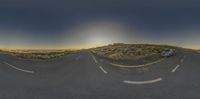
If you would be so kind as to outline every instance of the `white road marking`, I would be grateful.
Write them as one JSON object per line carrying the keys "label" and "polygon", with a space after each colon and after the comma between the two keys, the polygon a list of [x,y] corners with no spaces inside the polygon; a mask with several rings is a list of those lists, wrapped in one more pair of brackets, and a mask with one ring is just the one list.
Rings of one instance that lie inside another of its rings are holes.
{"label": "white road marking", "polygon": [[98,64],[98,62],[94,56],[93,54],[92,57],[96,64],[97,62]]}
{"label": "white road marking", "polygon": [[149,84],[158,82],[162,80],[162,78],[157,78],[157,79],[145,81],[130,81],[126,80],[122,82],[124,83],[129,84]]}
{"label": "white road marking", "polygon": [[14,66],[6,62],[2,62],[5,64],[17,70],[28,73],[34,73],[34,71],[25,70]]}
{"label": "white road marking", "polygon": [[98,67],[106,74],[109,73],[101,66]]}
{"label": "white road marking", "polygon": [[180,66],[181,65],[177,65],[171,72],[175,72]]}
{"label": "white road marking", "polygon": [[164,60],[166,58],[161,59],[150,63],[139,65],[126,65],[118,64],[110,63],[110,65],[123,68],[138,68],[151,65],[158,63]]}

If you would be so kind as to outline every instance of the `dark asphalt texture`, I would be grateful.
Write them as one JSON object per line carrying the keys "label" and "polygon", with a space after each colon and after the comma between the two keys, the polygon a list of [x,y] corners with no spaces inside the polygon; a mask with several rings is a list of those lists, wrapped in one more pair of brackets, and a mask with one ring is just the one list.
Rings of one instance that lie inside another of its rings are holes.
{"label": "dark asphalt texture", "polygon": [[[0,99],[200,99],[200,76],[200,54],[195,52],[183,51],[172,57],[168,58],[161,62],[147,67],[135,69],[118,68],[111,66],[107,60],[95,56],[98,62],[99,63],[95,63],[91,55],[93,55],[88,52],[84,52],[75,54],[67,55],[61,58],[43,61],[35,60],[21,60],[14,57],[9,56],[5,55],[0,55]],[[159,82],[155,82],[155,83],[139,85],[123,83],[124,80],[139,81],[143,81],[155,79],[160,77],[163,79]],[[4,63],[5,62],[22,69],[34,71],[34,73],[29,73],[18,70],[11,67]],[[171,72],[177,65],[181,65],[175,72]],[[106,75],[98,66],[102,66],[104,70],[108,72]],[[183,62],[179,61],[184,58]]]}

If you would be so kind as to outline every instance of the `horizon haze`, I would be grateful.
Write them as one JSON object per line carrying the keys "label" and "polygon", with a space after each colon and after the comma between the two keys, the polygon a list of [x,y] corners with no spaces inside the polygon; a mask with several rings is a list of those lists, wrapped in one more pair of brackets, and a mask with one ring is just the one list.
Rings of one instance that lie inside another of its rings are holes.
{"label": "horizon haze", "polygon": [[200,3],[199,1],[191,0],[182,2],[178,0],[160,0],[162,1],[154,0],[148,3],[148,0],[127,0],[119,1],[108,0],[94,1],[90,0],[80,1],[75,1],[71,0],[65,1],[50,1],[46,0],[38,1],[33,0],[16,2],[12,1],[3,1],[0,2],[0,11],[1,15],[0,20],[0,48],[5,49],[73,49],[88,48],[121,42],[120,43],[142,44],[146,43],[153,44],[158,44],[171,45],[194,49],[200,49],[200,32],[199,28],[200,24],[200,14],[198,12],[200,8],[197,4]]}

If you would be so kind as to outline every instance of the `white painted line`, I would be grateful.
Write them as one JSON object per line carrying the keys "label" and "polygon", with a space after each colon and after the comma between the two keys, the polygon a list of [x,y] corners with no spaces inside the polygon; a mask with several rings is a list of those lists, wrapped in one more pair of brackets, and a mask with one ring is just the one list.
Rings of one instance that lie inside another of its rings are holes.
{"label": "white painted line", "polygon": [[177,65],[171,72],[175,72],[180,66],[181,65]]}
{"label": "white painted line", "polygon": [[122,82],[124,83],[129,84],[149,84],[158,82],[162,80],[162,78],[157,78],[157,79],[145,81],[130,81],[126,80]]}
{"label": "white painted line", "polygon": [[150,63],[139,65],[126,65],[118,64],[110,63],[110,65],[123,68],[138,68],[151,65],[158,63],[164,60],[164,58],[161,59]]}
{"label": "white painted line", "polygon": [[14,66],[6,62],[2,62],[5,64],[17,70],[28,73],[34,73],[34,71],[25,70]]}
{"label": "white painted line", "polygon": [[92,57],[96,64],[97,62],[98,64],[98,62],[94,56],[93,54]]}
{"label": "white painted line", "polygon": [[98,67],[106,74],[109,73],[101,66]]}

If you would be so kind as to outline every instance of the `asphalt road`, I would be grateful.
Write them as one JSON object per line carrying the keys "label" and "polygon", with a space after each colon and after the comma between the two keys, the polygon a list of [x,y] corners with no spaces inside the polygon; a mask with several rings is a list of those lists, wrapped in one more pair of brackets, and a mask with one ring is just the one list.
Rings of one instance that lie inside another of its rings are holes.
{"label": "asphalt road", "polygon": [[107,60],[95,56],[88,52],[82,52],[84,53],[79,53],[65,56],[61,58],[51,60],[43,61],[39,61],[21,60],[14,57],[4,55],[0,55],[0,99],[200,99],[200,76],[200,54],[193,52],[180,52],[175,57],[167,58],[161,62],[146,67],[135,69],[118,68],[111,66]]}

